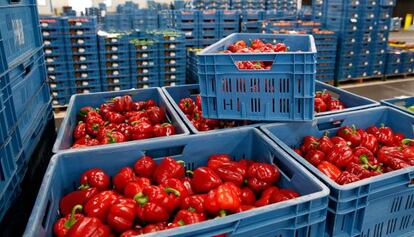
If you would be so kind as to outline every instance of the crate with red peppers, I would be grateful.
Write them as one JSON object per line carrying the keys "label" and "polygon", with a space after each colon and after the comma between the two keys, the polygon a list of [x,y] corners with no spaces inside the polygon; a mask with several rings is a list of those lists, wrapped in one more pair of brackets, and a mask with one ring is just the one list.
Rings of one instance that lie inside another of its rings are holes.
{"label": "crate with red peppers", "polygon": [[280,177],[280,172],[277,166],[270,164],[243,159],[238,161],[233,161],[231,156],[224,154],[217,154],[209,157],[207,166],[199,167],[194,170],[185,170],[184,162],[166,156],[158,165],[150,156],[144,156],[137,160],[133,167],[123,167],[112,179],[112,186],[110,177],[103,169],[93,168],[85,171],[81,176],[79,189],[65,195],[60,202],[60,212],[62,217],[54,223],[54,234],[59,237],[70,236],[78,236],[86,233],[97,232],[106,232],[108,237],[111,232],[116,233],[123,237],[170,229],[236,213],[271,204],[284,201],[301,196],[296,191],[275,186]]}

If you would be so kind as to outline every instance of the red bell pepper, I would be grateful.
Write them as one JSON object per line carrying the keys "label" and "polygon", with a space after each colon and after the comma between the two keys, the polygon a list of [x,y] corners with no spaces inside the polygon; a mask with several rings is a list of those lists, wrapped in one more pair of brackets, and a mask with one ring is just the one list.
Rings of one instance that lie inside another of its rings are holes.
{"label": "red bell pepper", "polygon": [[151,138],[153,137],[153,126],[148,122],[143,119],[139,120],[141,121],[136,121],[131,124],[131,139],[134,140],[139,140]]}
{"label": "red bell pepper", "polygon": [[173,189],[178,191],[179,193],[179,199],[182,200],[187,197],[189,196],[188,189],[186,188],[181,180],[174,178],[170,178],[165,180],[164,180],[160,186],[161,187],[165,189],[163,190]]}
{"label": "red bell pepper", "polygon": [[323,101],[328,102],[332,100],[332,95],[325,89],[321,91],[316,91],[315,96],[315,98],[321,98]]}
{"label": "red bell pepper", "polygon": [[106,222],[108,213],[112,205],[116,202],[119,197],[119,195],[113,191],[104,191],[96,195],[87,202],[85,206],[85,212],[88,217],[95,217],[97,218],[104,223]]}
{"label": "red bell pepper", "polygon": [[337,100],[332,100],[327,103],[327,107],[329,111],[333,111],[342,110],[346,108],[344,104],[341,101]]}
{"label": "red bell pepper", "polygon": [[312,165],[317,166],[323,161],[325,160],[325,156],[324,152],[323,152],[319,150],[311,150],[306,154],[305,159],[311,163]]}
{"label": "red bell pepper", "polygon": [[340,168],[345,168],[352,161],[353,157],[353,152],[351,148],[347,146],[339,145],[341,144],[336,144],[332,149],[330,153],[326,156],[326,160]]}
{"label": "red bell pepper", "polygon": [[145,177],[151,179],[152,179],[154,173],[157,167],[157,165],[155,161],[149,156],[145,155],[135,162],[134,166],[134,170],[137,176]]}
{"label": "red bell pepper", "polygon": [[237,209],[236,213],[237,211],[237,213],[247,211],[255,208],[255,206],[251,205],[242,205]]}
{"label": "red bell pepper", "polygon": [[208,167],[198,167],[194,172],[188,171],[187,172],[193,173],[192,176],[192,181],[191,185],[196,193],[206,193],[222,184],[222,181],[218,175],[213,170]]}
{"label": "red bell pepper", "polygon": [[350,127],[348,126],[343,126],[345,127],[341,127],[337,132],[337,136],[339,136],[343,138],[347,141],[350,142],[352,147],[354,147],[358,146],[361,142],[362,138],[360,133],[357,132],[355,126]]}
{"label": "red bell pepper", "polygon": [[298,155],[303,157],[303,153],[301,149],[296,148],[294,149],[293,149],[295,153],[299,154]]}
{"label": "red bell pepper", "polygon": [[184,162],[182,161],[177,161],[175,160],[171,157],[165,157],[161,162],[156,169],[154,173],[154,180],[159,184],[160,184],[165,180],[169,178],[175,178],[180,179],[184,177],[185,175],[185,171]]}
{"label": "red bell pepper", "polygon": [[258,207],[265,206],[271,204],[270,202],[270,198],[271,198],[273,193],[279,191],[279,188],[272,186],[263,191],[261,195],[260,199],[255,202],[255,206]]}
{"label": "red bell pepper", "polygon": [[220,177],[223,182],[232,182],[238,186],[242,185],[245,179],[246,173],[246,169],[237,162],[230,162],[228,163],[224,163],[217,167],[217,168],[213,169],[216,174]]}
{"label": "red bell pepper", "polygon": [[216,189],[211,190],[207,195],[205,203],[205,207],[206,211],[213,215],[217,215],[221,217],[226,216],[228,211],[233,213],[237,212],[237,211],[241,204],[240,195],[240,189],[235,185],[229,182],[228,182],[221,185]]}
{"label": "red bell pepper", "polygon": [[225,163],[230,163],[232,162],[232,158],[229,155],[225,154],[215,154],[217,155],[212,155],[208,158],[208,162],[207,166],[212,169],[214,170],[218,168],[220,166]]}
{"label": "red bell pepper", "polygon": [[165,120],[166,122],[166,117],[165,113],[162,109],[157,106],[154,106],[146,110],[147,115],[150,120],[152,124],[153,125],[163,123]]}
{"label": "red bell pepper", "polygon": [[66,195],[60,200],[60,205],[59,203],[60,208],[60,212],[62,216],[66,216],[70,214],[72,210],[76,205],[80,205],[84,206],[92,197],[99,193],[99,191],[95,188],[88,188],[84,189],[80,189],[72,192]]}
{"label": "red bell pepper", "polygon": [[330,152],[334,145],[333,143],[327,135],[326,133],[325,135],[320,138],[319,137],[318,143],[319,143],[317,148],[325,154],[328,154]]}
{"label": "red bell pepper", "polygon": [[138,229],[140,230],[128,230],[124,232],[119,236],[121,237],[136,237],[143,234],[143,233],[142,229]]}
{"label": "red bell pepper", "polygon": [[135,218],[135,210],[137,205],[135,201],[133,199],[121,198],[120,198],[116,200],[116,201],[110,208],[107,217],[107,222],[112,229],[118,233],[123,232],[129,229],[133,226]]}
{"label": "red bell pepper", "polygon": [[360,180],[360,178],[356,175],[347,171],[343,171],[340,176],[335,180],[338,184],[342,185],[355,182]]}
{"label": "red bell pepper", "polygon": [[360,146],[364,147],[370,150],[371,152],[376,153],[376,152],[378,149],[378,141],[375,135],[371,134],[366,134],[366,135],[362,137],[362,138]]}
{"label": "red bell pepper", "polygon": [[163,124],[158,124],[154,125],[153,130],[154,128],[153,132],[155,137],[171,136],[176,134],[175,126],[170,123],[161,123]]}
{"label": "red bell pepper", "polygon": [[89,112],[94,111],[94,110],[95,109],[90,106],[84,106],[86,107],[82,107],[79,111],[77,115],[78,119],[84,122],[86,121],[86,118]]}
{"label": "red bell pepper", "polygon": [[136,178],[135,174],[132,168],[128,167],[123,167],[113,178],[113,184],[118,192],[121,193],[123,192],[125,187],[129,182],[133,182]]}
{"label": "red bell pepper", "polygon": [[243,187],[245,188],[241,188],[241,193],[240,197],[242,205],[248,205],[252,206],[254,205],[256,201],[256,197],[254,192],[249,188],[247,187]]}
{"label": "red bell pepper", "polygon": [[318,170],[319,170],[324,174],[334,181],[341,175],[342,171],[337,167],[333,164],[327,161],[323,161],[317,166]]}
{"label": "red bell pepper", "polygon": [[280,172],[278,168],[273,164],[261,163],[254,163],[248,168],[246,178],[247,176],[247,183],[250,189],[251,188],[254,192],[259,192],[271,186],[280,179]]}
{"label": "red bell pepper", "polygon": [[98,189],[99,191],[103,191],[109,189],[110,181],[110,177],[101,169],[97,168],[93,168],[86,171],[81,175],[80,181],[81,187],[85,187],[86,188],[90,187],[94,187]]}
{"label": "red bell pepper", "polygon": [[306,154],[308,152],[311,150],[314,150],[318,148],[319,142],[317,138],[313,136],[305,136],[303,140],[303,145],[301,147],[302,152]]}
{"label": "red bell pepper", "polygon": [[205,209],[204,207],[206,198],[207,196],[206,194],[203,194],[199,195],[195,195],[189,196],[183,199],[180,205],[180,209],[192,210],[198,213],[204,213]]}
{"label": "red bell pepper", "polygon": [[150,224],[145,226],[143,229],[143,233],[145,234],[147,233],[151,233],[161,231],[166,229],[167,228],[167,224],[165,222],[161,222],[161,223]]}
{"label": "red bell pepper", "polygon": [[189,177],[185,177],[181,179],[181,180],[183,184],[186,189],[189,196],[192,195],[194,195],[195,192],[194,192],[192,187],[191,180]]}
{"label": "red bell pepper", "polygon": [[[349,164],[346,170],[347,172],[352,174],[356,176],[357,178],[362,180],[363,179],[367,178],[381,174],[381,166],[376,166],[376,168],[374,169],[370,168],[367,164],[362,164],[353,163]],[[350,175],[346,174],[345,177],[347,177]],[[364,160],[364,158],[361,159]]]}
{"label": "red bell pepper", "polygon": [[103,224],[102,223],[99,219],[92,217],[84,217],[76,222],[69,230],[66,236],[67,237],[112,237],[113,235],[109,227]]}
{"label": "red bell pepper", "polygon": [[73,131],[73,134],[74,140],[77,140],[81,138],[86,136],[87,135],[86,130],[86,124],[84,122],[80,121]]}
{"label": "red bell pepper", "polygon": [[105,115],[104,117],[111,123],[116,124],[120,124],[124,122],[125,122],[126,118],[121,114],[116,112],[108,111]]}
{"label": "red bell pepper", "polygon": [[403,157],[406,162],[412,166],[414,166],[414,146],[406,146],[402,151]]}
{"label": "red bell pepper", "polygon": [[270,203],[275,203],[282,202],[288,200],[293,199],[300,196],[299,194],[291,190],[287,189],[280,189],[274,192],[273,192],[270,198]]}
{"label": "red bell pepper", "polygon": [[204,213],[200,213],[192,212],[188,210],[180,210],[176,215],[173,221],[173,223],[177,223],[181,226],[183,225],[187,225],[201,222],[207,220],[206,216]]}
{"label": "red bell pepper", "polygon": [[186,114],[188,114],[192,113],[196,105],[195,105],[194,101],[190,98],[184,98],[180,100],[178,104],[179,108]]}
{"label": "red bell pepper", "polygon": [[350,142],[348,142],[344,139],[343,138],[338,136],[335,136],[331,138],[331,142],[332,141],[334,145],[349,146],[351,145]]}
{"label": "red bell pepper", "polygon": [[101,128],[103,128],[105,123],[104,121],[99,115],[95,116],[91,116],[89,115],[91,112],[88,115],[86,119],[86,125],[85,127],[88,134],[93,136],[97,136]]}
{"label": "red bell pepper", "polygon": [[405,135],[401,133],[394,133],[394,139],[393,137],[394,142],[393,145],[395,146],[399,146],[405,138]]}
{"label": "red bell pepper", "polygon": [[379,133],[378,134],[378,141],[382,144],[386,146],[393,146],[394,144],[394,134],[391,128],[387,127],[386,128],[383,124],[380,128],[378,128]]}
{"label": "red bell pepper", "polygon": [[82,207],[81,205],[77,205],[75,206],[74,206],[70,214],[64,217],[57,220],[54,225],[53,230],[55,235],[59,237],[65,237],[67,234],[69,230],[76,222],[84,217],[82,214],[78,214],[75,212],[82,211]]}
{"label": "red bell pepper", "polygon": [[327,111],[328,107],[326,103],[320,98],[315,98],[314,101],[314,110],[318,113],[319,113]]}
{"label": "red bell pepper", "polygon": [[151,181],[147,178],[143,177],[139,178],[137,178],[133,181],[128,183],[125,187],[123,192],[126,198],[134,198],[136,194],[141,193],[145,187],[149,186],[151,185]]}
{"label": "red bell pepper", "polygon": [[390,147],[384,146],[379,149],[377,153],[377,157],[378,161],[389,167],[393,170],[396,170],[405,168],[410,167],[410,163],[409,165],[404,159],[404,156],[400,148],[396,147]]}

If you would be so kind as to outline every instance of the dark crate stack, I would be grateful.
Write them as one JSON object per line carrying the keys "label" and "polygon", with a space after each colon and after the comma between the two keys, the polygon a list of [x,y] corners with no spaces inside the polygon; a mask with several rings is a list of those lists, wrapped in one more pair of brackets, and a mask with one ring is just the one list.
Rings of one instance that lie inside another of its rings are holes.
{"label": "dark crate stack", "polygon": [[385,75],[390,76],[398,75],[403,74],[410,74],[414,72],[414,51],[401,49],[399,48],[393,47],[389,47],[387,50],[386,62],[385,67]]}
{"label": "dark crate stack", "polygon": [[199,10],[229,10],[231,7],[231,0],[195,0],[193,1],[192,2],[193,8]]}
{"label": "dark crate stack", "polygon": [[333,1],[319,0],[313,0],[313,6],[314,14],[317,19],[326,24],[329,29],[338,32],[338,57],[336,73],[336,78],[340,81],[358,78],[380,76],[384,75],[384,67],[385,63],[390,21],[393,9],[395,5],[395,0],[368,0],[364,1],[352,0],[337,0]]}
{"label": "dark crate stack", "polygon": [[131,88],[130,68],[129,51],[129,35],[125,33],[105,33],[99,34],[98,32],[99,56],[101,80],[102,91],[117,91]]}

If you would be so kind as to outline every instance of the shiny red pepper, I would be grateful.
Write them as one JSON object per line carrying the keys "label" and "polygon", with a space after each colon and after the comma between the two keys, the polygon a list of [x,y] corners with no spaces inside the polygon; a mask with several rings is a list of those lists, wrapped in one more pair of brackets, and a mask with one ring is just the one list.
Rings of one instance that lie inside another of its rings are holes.
{"label": "shiny red pepper", "polygon": [[81,205],[78,205],[74,206],[70,214],[62,218],[58,219],[55,223],[53,228],[54,234],[58,237],[65,237],[67,234],[69,230],[76,222],[84,217],[82,214],[77,214],[76,212],[82,211],[82,207]]}
{"label": "shiny red pepper", "polygon": [[180,210],[176,215],[173,221],[173,223],[177,223],[181,226],[183,225],[187,225],[201,222],[207,220],[206,215],[203,213],[192,212],[188,210]]}
{"label": "shiny red pepper", "polygon": [[327,135],[326,133],[325,135],[320,138],[319,137],[318,144],[318,150],[322,151],[324,154],[328,154],[330,152],[334,145],[333,143]]}
{"label": "shiny red pepper", "polygon": [[222,184],[222,180],[220,178],[214,170],[208,167],[200,167],[193,171],[195,172],[186,171],[192,173],[192,179],[191,186],[192,186],[195,193],[206,193]]}
{"label": "shiny red pepper", "polygon": [[147,178],[143,177],[139,178],[137,178],[133,181],[128,183],[125,187],[123,192],[126,198],[134,198],[136,194],[141,193],[145,187],[149,186],[151,185],[151,181]]}
{"label": "shiny red pepper", "polygon": [[235,185],[229,182],[228,182],[221,185],[217,188],[210,191],[207,195],[205,203],[205,207],[206,211],[213,215],[217,215],[221,217],[226,216],[228,212],[236,213],[241,204],[240,195],[240,189]]}
{"label": "shiny red pepper", "polygon": [[247,179],[247,184],[249,188],[256,192],[259,192],[271,186],[280,179],[280,172],[278,168],[274,164],[260,163],[254,163],[248,168],[246,177]]}
{"label": "shiny red pepper", "polygon": [[140,230],[128,230],[124,232],[119,236],[121,237],[135,237],[143,234],[143,233],[142,229],[138,229]]}
{"label": "shiny red pepper", "polygon": [[287,189],[280,189],[277,191],[273,192],[270,198],[270,203],[275,203],[282,202],[288,200],[293,199],[300,196],[299,194],[291,190]]}
{"label": "shiny red pepper", "polygon": [[87,202],[85,206],[85,214],[89,217],[94,217],[98,218],[101,222],[106,223],[108,213],[112,205],[116,202],[119,197],[119,195],[113,191],[104,191],[96,195]]}
{"label": "shiny red pepper", "polygon": [[414,146],[405,146],[402,150],[403,157],[406,162],[412,166],[414,166]]}
{"label": "shiny red pepper", "polygon": [[86,107],[82,107],[79,111],[77,115],[80,120],[82,121],[86,121],[86,118],[89,112],[94,111],[94,110],[95,109],[90,106],[84,106]]}
{"label": "shiny red pepper", "polygon": [[366,134],[366,135],[362,137],[362,138],[360,146],[364,147],[370,150],[371,152],[376,153],[376,152],[378,149],[378,141],[375,135],[371,134]]}
{"label": "shiny red pepper", "polygon": [[110,208],[107,217],[107,222],[111,229],[119,233],[123,232],[129,229],[133,226],[135,218],[135,210],[137,206],[136,202],[132,199],[124,198],[120,198],[116,200],[116,201]]}
{"label": "shiny red pepper", "polygon": [[320,171],[334,181],[341,175],[342,171],[337,167],[333,164],[327,161],[322,161],[317,167],[319,171]]}
{"label": "shiny red pepper", "polygon": [[382,144],[386,146],[393,146],[394,144],[394,134],[391,128],[387,127],[386,128],[383,124],[380,128],[378,128],[379,133],[378,134],[378,141]]}
{"label": "shiny red pepper", "polygon": [[151,179],[152,179],[154,173],[157,167],[157,165],[155,161],[149,156],[145,155],[135,162],[134,166],[134,170],[137,176],[145,177]]}
{"label": "shiny red pepper", "polygon": [[[350,173],[356,176],[357,178],[362,180],[363,179],[367,178],[381,174],[381,167],[379,166],[378,165],[376,169],[370,169],[368,165],[364,164],[351,163],[348,167],[347,166],[346,172]],[[348,174],[344,176],[346,177],[350,176]],[[341,182],[343,185],[345,181],[341,181]]]}
{"label": "shiny red pepper", "polygon": [[331,140],[335,146],[336,145],[338,144],[339,145],[346,146],[350,146],[350,143],[348,142],[344,139],[343,138],[338,136],[335,136],[331,138]]}
{"label": "shiny red pepper", "polygon": [[86,136],[87,135],[86,132],[86,124],[84,122],[80,121],[73,131],[73,134],[74,140],[77,140],[81,138]]}
{"label": "shiny red pepper", "polygon": [[103,191],[109,189],[110,181],[110,177],[101,169],[97,168],[93,168],[86,171],[81,175],[80,182],[82,188],[84,187],[88,188],[89,187],[94,187],[98,189],[99,191]]}
{"label": "shiny red pepper", "polygon": [[236,212],[238,213],[241,212],[247,211],[255,208],[255,206],[249,205],[241,205]]}
{"label": "shiny red pepper", "polygon": [[208,159],[208,167],[214,170],[218,168],[220,166],[225,163],[230,163],[232,162],[232,158],[229,155],[225,154],[217,154],[215,155],[211,155]]}
{"label": "shiny red pepper", "polygon": [[237,162],[230,162],[228,163],[224,163],[217,167],[217,168],[213,169],[216,174],[220,177],[223,182],[232,182],[238,186],[242,185],[245,179],[246,173],[246,169]]}
{"label": "shiny red pepper", "polygon": [[263,191],[261,195],[260,199],[259,199],[255,202],[255,206],[258,207],[265,206],[271,204],[270,199],[271,198],[273,193],[279,191],[279,188],[272,186]]}
{"label": "shiny red pepper", "polygon": [[121,193],[125,190],[124,189],[129,182],[133,182],[136,178],[135,174],[132,168],[128,167],[123,167],[113,178],[113,184],[118,192]]}
{"label": "shiny red pepper", "polygon": [[70,229],[67,234],[66,237],[109,237],[113,236],[109,227],[103,224],[102,223],[99,219],[92,217],[84,217],[76,222]]}
{"label": "shiny red pepper", "polygon": [[185,175],[185,171],[184,162],[182,161],[177,161],[175,160],[171,157],[165,157],[161,162],[156,169],[154,173],[154,180],[159,184],[160,184],[165,180],[169,178],[175,178],[180,179],[184,177]]}
{"label": "shiny red pepper", "polygon": [[319,150],[311,150],[306,154],[305,159],[311,163],[312,165],[317,166],[323,161],[325,160],[325,156],[324,152],[323,152]]}
{"label": "shiny red pepper", "polygon": [[191,210],[189,209],[193,210],[198,213],[204,213],[205,211],[205,207],[204,209],[205,202],[207,195],[205,194],[201,194],[199,195],[195,195],[189,196],[183,199],[180,205],[180,208],[182,209]]}
{"label": "shiny red pepper", "polygon": [[243,187],[245,188],[241,188],[241,193],[240,197],[242,205],[248,205],[252,206],[254,205],[256,201],[256,197],[254,192],[249,188],[247,187]]}
{"label": "shiny red pepper", "polygon": [[302,152],[305,153],[309,152],[310,150],[314,150],[318,148],[319,142],[317,138],[313,136],[305,136],[303,140],[303,144],[301,148]]}
{"label": "shiny red pepper", "polygon": [[342,185],[355,182],[360,180],[360,178],[356,175],[350,172],[346,171],[343,171],[340,176],[335,180],[338,184]]}
{"label": "shiny red pepper", "polygon": [[194,195],[195,192],[194,192],[192,187],[191,180],[189,177],[185,177],[181,179],[181,180],[187,191],[188,195]]}
{"label": "shiny red pepper", "polygon": [[105,114],[105,118],[111,123],[116,124],[120,124],[124,122],[125,122],[126,118],[122,114],[115,112],[109,111]]}
{"label": "shiny red pepper", "polygon": [[153,125],[162,123],[163,122],[166,120],[166,116],[164,111],[160,108],[158,106],[154,106],[152,107],[147,109],[146,112],[148,117]]}
{"label": "shiny red pepper", "polygon": [[186,114],[188,114],[192,113],[195,107],[195,102],[190,98],[183,98],[185,99],[181,99],[178,104],[180,109]]}
{"label": "shiny red pepper", "polygon": [[411,166],[404,160],[404,156],[400,148],[396,147],[390,147],[384,146],[379,149],[377,153],[377,157],[378,161],[389,167],[393,170],[396,170],[406,168]]}
{"label": "shiny red pepper", "polygon": [[326,156],[326,160],[338,167],[341,168],[345,168],[348,164],[352,162],[353,156],[353,152],[351,148],[347,146],[339,145],[341,144],[336,144],[332,149],[330,153]]}
{"label": "shiny red pepper", "polygon": [[143,229],[143,233],[145,234],[147,233],[151,233],[161,231],[166,229],[167,228],[167,224],[165,222],[161,222],[161,223],[150,224],[145,226]]}
{"label": "shiny red pepper", "polygon": [[175,126],[170,123],[161,123],[163,124],[158,124],[154,125],[153,130],[155,138],[156,137],[171,136],[176,134]]}
{"label": "shiny red pepper", "polygon": [[63,216],[69,215],[74,207],[77,205],[81,205],[84,206],[88,201],[90,199],[94,196],[100,192],[95,188],[87,188],[85,189],[80,189],[72,192],[66,195],[60,200],[60,205],[59,203],[60,209],[60,214]]}
{"label": "shiny red pepper", "polygon": [[153,137],[153,126],[148,122],[145,120],[149,120],[144,118],[138,121],[134,121],[131,125],[130,132],[131,130],[131,139],[134,140],[139,140],[151,138]]}
{"label": "shiny red pepper", "polygon": [[357,132],[355,127],[353,126],[351,127],[347,126],[343,126],[345,127],[341,127],[337,132],[337,136],[339,136],[343,138],[347,141],[350,142],[352,147],[358,146],[361,142],[362,138],[360,133]]}
{"label": "shiny red pepper", "polygon": [[405,138],[405,135],[401,133],[394,133],[394,139],[393,137],[394,142],[393,145],[395,146],[399,146]]}
{"label": "shiny red pepper", "polygon": [[90,116],[91,112],[90,112],[87,117],[86,120],[86,125],[85,127],[86,131],[89,135],[96,136],[97,136],[101,128],[103,128],[105,124],[104,120],[98,115],[94,116]]}
{"label": "shiny red pepper", "polygon": [[164,180],[160,186],[165,190],[171,188],[178,191],[179,193],[179,199],[180,201],[189,196],[188,189],[186,188],[181,180],[174,178],[171,178]]}

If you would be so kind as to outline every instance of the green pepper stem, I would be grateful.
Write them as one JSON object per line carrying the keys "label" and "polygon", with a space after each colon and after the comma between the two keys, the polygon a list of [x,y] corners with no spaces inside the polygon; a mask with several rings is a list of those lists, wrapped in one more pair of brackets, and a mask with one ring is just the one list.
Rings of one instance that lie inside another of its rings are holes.
{"label": "green pepper stem", "polygon": [[196,209],[192,207],[189,207],[188,210],[189,211],[194,213],[195,211],[196,213]]}
{"label": "green pepper stem", "polygon": [[82,184],[77,188],[80,190],[86,190],[86,189],[90,188],[90,185],[87,183],[83,184]]}
{"label": "green pepper stem", "polygon": [[180,193],[179,191],[175,189],[170,187],[167,187],[163,190],[169,194],[170,193],[174,193],[175,196],[180,197]]}
{"label": "green pepper stem", "polygon": [[76,212],[78,211],[82,211],[83,208],[82,205],[75,205],[72,209],[69,219],[64,222],[64,227],[67,229],[69,229],[76,223],[77,219],[75,217]]}
{"label": "green pepper stem", "polygon": [[185,162],[182,160],[178,160],[176,161],[178,164],[185,165]]}
{"label": "green pepper stem", "polygon": [[368,164],[369,162],[368,163],[368,159],[367,155],[363,154],[365,155],[361,155],[359,158],[360,162],[363,164]]}
{"label": "green pepper stem", "polygon": [[146,204],[149,201],[147,196],[145,196],[141,193],[137,193],[134,197],[133,199],[139,204],[142,206]]}
{"label": "green pepper stem", "polygon": [[182,220],[181,220],[176,223],[181,226],[182,226],[186,225],[184,221]]}
{"label": "green pepper stem", "polygon": [[219,211],[219,217],[223,217],[227,215],[227,211],[222,209],[222,210]]}
{"label": "green pepper stem", "polygon": [[414,139],[411,139],[407,138],[402,140],[401,139],[401,143],[405,145],[406,145],[411,142],[414,143]]}
{"label": "green pepper stem", "polygon": [[186,173],[192,175],[195,173],[191,170],[187,170]]}

